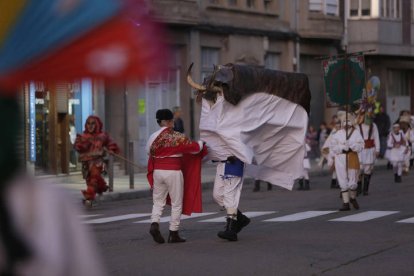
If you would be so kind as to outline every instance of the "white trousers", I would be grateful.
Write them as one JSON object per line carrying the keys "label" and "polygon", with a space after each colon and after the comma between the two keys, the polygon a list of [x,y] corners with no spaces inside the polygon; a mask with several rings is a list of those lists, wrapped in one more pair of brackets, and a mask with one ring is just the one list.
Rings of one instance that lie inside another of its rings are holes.
{"label": "white trousers", "polygon": [[400,176],[402,175],[403,168],[404,164],[404,162],[399,162],[396,161],[392,162],[394,174],[396,174]]}
{"label": "white trousers", "polygon": [[346,168],[341,166],[336,166],[336,171],[338,183],[341,189],[341,191],[353,190],[357,189],[357,184],[359,173],[359,171],[354,169],[350,169],[346,170]]}
{"label": "white trousers", "polygon": [[214,184],[213,193],[213,197],[216,202],[222,207],[226,208],[227,214],[237,214],[238,207],[241,193],[243,181],[243,177],[237,177],[225,178],[223,179],[225,163],[218,163],[216,171],[216,176]]}
{"label": "white trousers", "polygon": [[183,197],[183,193],[184,181],[182,171],[178,170],[154,170],[153,176],[154,180],[153,195],[153,206],[152,210],[151,221],[159,223],[163,211],[166,203],[166,200],[168,193],[171,199],[171,216],[169,230],[174,231],[178,231],[182,212]]}
{"label": "white trousers", "polygon": [[374,164],[361,164],[361,172],[364,174],[371,175],[374,167]]}

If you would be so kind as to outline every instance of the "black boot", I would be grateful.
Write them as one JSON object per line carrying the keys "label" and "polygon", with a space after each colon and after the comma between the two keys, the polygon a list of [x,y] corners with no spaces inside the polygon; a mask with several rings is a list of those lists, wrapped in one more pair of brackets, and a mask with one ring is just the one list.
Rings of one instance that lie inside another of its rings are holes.
{"label": "black boot", "polygon": [[343,202],[343,204],[341,208],[340,207],[339,211],[348,211],[350,210],[350,206],[349,202],[350,200],[350,196],[348,191],[343,191],[342,190],[341,195]]}
{"label": "black boot", "polygon": [[396,177],[396,181],[394,182],[401,183],[402,182],[402,178],[401,175],[397,175]]}
{"label": "black boot", "polygon": [[[362,192],[362,183],[363,182],[359,181],[357,183],[357,196],[361,194]],[[364,187],[365,185],[365,178],[364,179]],[[365,175],[363,176],[365,177]]]}
{"label": "black boot", "polygon": [[365,196],[368,195],[369,186],[370,182],[371,175],[365,174],[364,177],[363,195]]}
{"label": "black boot", "polygon": [[332,189],[336,188],[336,179],[331,179],[331,183],[330,188]]}
{"label": "black boot", "polygon": [[298,190],[303,190],[304,189],[303,184],[304,186],[304,180],[302,177],[301,180],[300,178],[298,182],[299,186],[297,189]]}
{"label": "black boot", "polygon": [[340,186],[337,179],[335,179],[335,187],[336,189],[340,189]]}
{"label": "black boot", "polygon": [[267,189],[268,191],[272,190],[273,187],[271,183],[267,182]]}
{"label": "black boot", "polygon": [[184,242],[187,240],[185,239],[180,237],[178,233],[178,231],[171,231],[170,229],[169,234],[168,243],[179,243]]}
{"label": "black boot", "polygon": [[165,242],[165,241],[161,234],[159,230],[159,224],[155,222],[153,224],[152,222],[150,229],[150,233],[152,236],[155,242],[159,243],[161,244]]}
{"label": "black boot", "polygon": [[304,188],[302,189],[306,190],[310,190],[310,181],[307,179],[305,179],[304,182]]}
{"label": "black boot", "polygon": [[349,211],[350,210],[350,206],[349,203],[343,203],[343,206],[338,210],[341,211]]}
{"label": "black boot", "polygon": [[394,182],[398,183],[398,174],[395,173],[394,176]]}
{"label": "black boot", "polygon": [[227,221],[226,223],[225,230],[223,231],[218,232],[218,237],[223,238],[221,239],[226,239],[229,241],[237,241],[237,231],[236,233],[237,227],[237,221],[231,218],[232,217],[227,217]]}
{"label": "black boot", "polygon": [[354,208],[354,209],[358,210],[359,209],[359,205],[356,199],[357,198],[352,198],[351,197],[350,202]]}
{"label": "black boot", "polygon": [[237,226],[236,233],[239,233],[242,229],[242,228],[246,226],[250,223],[250,219],[241,212],[238,209],[237,214]]}
{"label": "black boot", "polygon": [[253,192],[257,192],[260,191],[260,180],[255,180],[254,185],[254,187]]}

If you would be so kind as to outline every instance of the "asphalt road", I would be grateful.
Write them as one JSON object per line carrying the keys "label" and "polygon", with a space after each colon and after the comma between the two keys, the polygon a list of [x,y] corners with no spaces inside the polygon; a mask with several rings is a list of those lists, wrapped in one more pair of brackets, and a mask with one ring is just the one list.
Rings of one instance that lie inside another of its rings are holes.
{"label": "asphalt road", "polygon": [[[386,170],[377,170],[373,176],[369,195],[357,197],[361,209],[342,212],[337,211],[341,204],[338,189],[329,189],[330,181],[329,175],[311,178],[311,191],[289,191],[276,188],[269,192],[263,184],[260,192],[252,192],[253,182],[246,180],[242,194],[240,209],[251,217],[252,222],[238,234],[238,242],[231,242],[217,238],[217,232],[224,228],[224,214],[211,199],[211,187],[203,191],[203,214],[199,217],[191,217],[182,220],[180,234],[187,238],[187,242],[180,244],[156,244],[148,233],[150,225],[148,220],[152,205],[151,197],[113,202],[104,202],[90,210],[85,210],[84,222],[91,226],[110,275],[293,275],[414,275],[414,172],[403,178],[403,183],[394,183],[392,171]],[[168,238],[168,222],[162,222],[161,228],[164,238]],[[170,209],[166,208],[164,215],[169,216]]]}

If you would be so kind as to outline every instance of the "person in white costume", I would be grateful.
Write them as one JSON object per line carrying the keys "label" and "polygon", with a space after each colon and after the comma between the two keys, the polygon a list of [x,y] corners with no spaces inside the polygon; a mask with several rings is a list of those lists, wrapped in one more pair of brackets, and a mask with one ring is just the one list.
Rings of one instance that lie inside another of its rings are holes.
{"label": "person in white costume", "polygon": [[192,65],[188,69],[187,80],[190,85],[197,90],[197,98],[202,105],[200,120],[200,137],[208,146],[208,159],[218,164],[213,193],[214,200],[227,212],[226,229],[218,233],[219,238],[236,241],[238,232],[251,220],[241,214],[238,208],[244,175],[248,175],[256,179],[262,180],[291,190],[295,180],[301,177],[303,170],[303,160],[305,151],[304,142],[310,107],[310,93],[308,79],[305,74],[285,72],[229,63],[230,64],[216,66],[211,76],[207,77],[202,85],[195,83],[191,78],[190,73]]}
{"label": "person in white costume", "polygon": [[393,167],[394,177],[394,182],[398,183],[402,182],[402,177],[401,179],[404,164],[408,150],[409,150],[408,144],[403,132],[401,130],[399,124],[393,124],[393,131],[389,134],[387,144],[389,152],[388,153],[388,157]]}
{"label": "person in white costume", "polygon": [[341,129],[341,120],[337,119],[332,129],[323,146],[321,151],[323,158],[321,162],[321,167],[323,164],[323,159],[325,159],[328,167],[332,172],[331,181],[330,187],[331,189],[340,188],[338,184],[337,177],[334,165],[334,154],[331,148],[331,145],[332,137],[337,131]]}
{"label": "person in white costume", "polygon": [[308,152],[311,151],[311,147],[309,145],[307,141],[305,143],[305,149],[306,151],[305,156],[303,162],[303,173],[302,178],[299,179],[298,183],[299,185],[298,190],[309,190],[310,188],[309,170],[310,170],[311,167],[310,162],[308,155]]}
{"label": "person in white costume", "polygon": [[369,195],[368,193],[371,177],[377,157],[379,156],[380,150],[380,145],[379,134],[378,129],[376,125],[372,120],[370,115],[366,114],[364,118],[364,122],[358,125],[358,129],[360,133],[364,140],[364,147],[359,154],[359,158],[361,169],[360,181],[358,181],[358,187],[357,194]]}
{"label": "person in white costume", "polygon": [[359,209],[359,205],[356,199],[357,191],[357,185],[358,175],[360,167],[358,157],[358,153],[364,148],[364,141],[359,132],[355,130],[351,121],[352,120],[345,120],[342,124],[342,128],[332,136],[331,147],[334,155],[335,169],[341,190],[341,195],[343,202],[343,206],[338,210],[342,211],[346,211],[350,210],[350,202],[355,209]]}

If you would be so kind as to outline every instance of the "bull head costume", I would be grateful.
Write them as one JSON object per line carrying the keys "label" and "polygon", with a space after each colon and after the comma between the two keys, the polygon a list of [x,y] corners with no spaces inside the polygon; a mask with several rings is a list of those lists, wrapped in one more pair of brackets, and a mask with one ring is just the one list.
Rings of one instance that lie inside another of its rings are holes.
{"label": "bull head costume", "polygon": [[[304,74],[279,71],[252,66],[227,63],[229,64],[215,66],[211,75],[204,79],[202,84],[195,83],[191,76],[192,63],[189,67],[187,73],[187,83],[196,90],[196,100],[202,107],[200,121],[200,137],[210,148],[208,157],[212,160],[222,160],[221,152],[228,151],[246,164],[246,174],[288,189],[292,188],[294,179],[299,178],[303,170],[302,163],[304,155],[304,141],[310,109],[310,100],[311,96],[308,83],[308,77]],[[253,166],[256,172],[252,173]]]}
{"label": "bull head costume", "polygon": [[198,84],[192,80],[191,75],[192,63],[189,67],[187,73],[187,81],[191,87],[196,90],[197,102],[201,102],[201,97],[215,104],[218,93],[222,94],[227,102],[236,105],[247,96],[257,92],[263,92],[281,97],[292,102],[301,105],[309,114],[310,110],[310,100],[311,96],[308,83],[308,78],[305,74],[299,73],[293,73],[267,69],[251,66],[232,64],[221,65],[215,66],[212,75],[206,78],[202,85]]}

